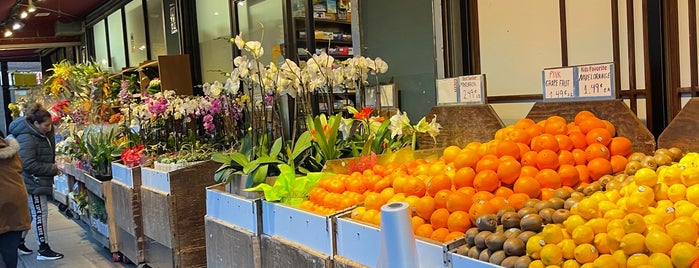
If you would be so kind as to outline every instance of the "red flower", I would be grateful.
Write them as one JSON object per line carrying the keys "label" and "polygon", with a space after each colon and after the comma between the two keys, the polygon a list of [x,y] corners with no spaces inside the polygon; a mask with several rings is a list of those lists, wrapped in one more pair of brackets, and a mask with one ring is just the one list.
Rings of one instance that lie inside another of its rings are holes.
{"label": "red flower", "polygon": [[136,167],[143,163],[141,161],[143,158],[142,154],[141,156],[141,152],[144,148],[144,144],[140,144],[140,145],[130,148],[128,148],[121,153],[121,156],[123,163],[129,167]]}
{"label": "red flower", "polygon": [[385,117],[377,117],[373,119],[375,120],[374,121],[379,123],[383,123],[385,121]]}
{"label": "red flower", "polygon": [[370,107],[364,107],[361,112],[355,113],[354,116],[355,119],[364,120],[368,119],[370,116],[372,112],[372,108]]}

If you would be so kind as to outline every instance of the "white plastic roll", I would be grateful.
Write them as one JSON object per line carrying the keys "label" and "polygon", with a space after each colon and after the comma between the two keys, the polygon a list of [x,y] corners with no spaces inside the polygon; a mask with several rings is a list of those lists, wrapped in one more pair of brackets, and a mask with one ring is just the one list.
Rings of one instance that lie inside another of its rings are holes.
{"label": "white plastic roll", "polygon": [[381,211],[381,230],[380,253],[377,268],[419,268],[415,238],[412,229],[409,209],[409,204],[405,202],[394,202],[382,206]]}

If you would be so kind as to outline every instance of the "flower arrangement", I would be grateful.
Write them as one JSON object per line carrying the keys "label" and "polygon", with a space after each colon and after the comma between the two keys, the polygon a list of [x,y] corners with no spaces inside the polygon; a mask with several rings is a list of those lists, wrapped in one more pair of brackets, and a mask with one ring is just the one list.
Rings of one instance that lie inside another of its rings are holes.
{"label": "flower arrangement", "polygon": [[143,143],[130,148],[126,148],[121,154],[121,159],[124,164],[125,165],[130,168],[138,167],[147,163],[148,159],[144,154],[144,147]]}

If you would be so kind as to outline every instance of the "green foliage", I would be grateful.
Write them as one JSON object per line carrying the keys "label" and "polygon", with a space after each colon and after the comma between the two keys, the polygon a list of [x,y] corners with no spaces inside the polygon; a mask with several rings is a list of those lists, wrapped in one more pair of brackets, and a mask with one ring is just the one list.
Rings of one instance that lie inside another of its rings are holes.
{"label": "green foliage", "polygon": [[310,173],[305,176],[297,176],[297,175],[293,167],[285,164],[281,164],[278,166],[280,173],[273,185],[261,183],[255,187],[246,189],[245,191],[263,191],[266,200],[271,202],[280,201],[283,203],[294,206],[298,206],[303,200],[307,200],[309,192],[315,187],[321,179],[333,175],[328,173],[320,173],[316,172]]}
{"label": "green foliage", "polygon": [[90,126],[83,131],[82,142],[86,152],[89,157],[89,161],[93,169],[103,174],[109,173],[111,165],[111,162],[118,158],[123,150],[127,147],[125,141],[117,140],[117,128],[109,125],[103,125],[101,126]]}

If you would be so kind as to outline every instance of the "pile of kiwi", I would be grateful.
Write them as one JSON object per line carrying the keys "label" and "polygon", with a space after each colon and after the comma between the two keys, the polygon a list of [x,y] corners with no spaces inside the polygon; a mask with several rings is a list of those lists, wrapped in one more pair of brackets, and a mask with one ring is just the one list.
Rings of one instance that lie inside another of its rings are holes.
{"label": "pile of kiwi", "polygon": [[518,212],[510,207],[503,208],[496,214],[486,214],[479,216],[476,220],[476,227],[471,228],[465,232],[466,244],[457,249],[457,253],[476,259],[505,267],[527,267],[532,260],[525,254],[527,240],[541,231],[545,224],[554,223],[563,223],[572,213],[568,210],[585,196],[580,192],[571,192],[565,189],[558,189],[554,193],[552,198],[544,201],[536,199],[527,200]]}

